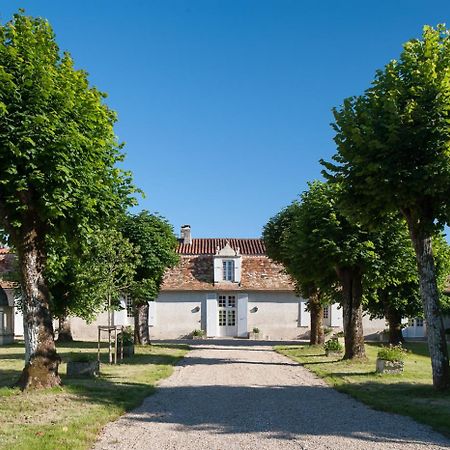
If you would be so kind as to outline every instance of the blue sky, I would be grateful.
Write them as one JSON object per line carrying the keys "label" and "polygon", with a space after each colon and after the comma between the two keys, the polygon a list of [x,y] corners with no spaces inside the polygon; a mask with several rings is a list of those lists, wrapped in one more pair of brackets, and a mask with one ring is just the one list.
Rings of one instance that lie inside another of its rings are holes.
{"label": "blue sky", "polygon": [[334,152],[331,108],[340,104],[345,97],[361,93],[372,80],[375,70],[400,54],[402,42],[420,35],[423,24],[450,23],[450,3],[446,1],[320,1],[256,0],[252,1],[88,0],[67,1],[53,0],[8,0],[0,3],[0,21],[5,22],[21,6],[31,15],[46,17],[53,26],[61,49],[71,51],[77,67],[89,71],[91,83],[108,93],[107,104],[119,113],[116,131],[127,152],[125,167],[134,173],[135,182],[147,195],[140,203],[140,208],[157,211],[168,219],[178,232],[180,225],[190,223],[194,237],[258,237],[266,221],[304,190],[308,181],[320,177],[319,158],[329,159]]}

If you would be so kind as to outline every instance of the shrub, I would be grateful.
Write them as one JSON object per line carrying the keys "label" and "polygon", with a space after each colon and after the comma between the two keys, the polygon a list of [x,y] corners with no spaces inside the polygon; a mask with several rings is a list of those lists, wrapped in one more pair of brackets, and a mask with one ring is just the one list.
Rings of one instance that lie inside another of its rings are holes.
{"label": "shrub", "polygon": [[260,333],[260,329],[256,327],[254,327],[252,331],[253,331],[254,334],[258,334]]}
{"label": "shrub", "polygon": [[378,352],[377,357],[384,360],[391,361],[404,361],[405,355],[407,351],[401,345],[397,345],[397,346],[382,347]]}
{"label": "shrub", "polygon": [[343,351],[343,347],[336,338],[332,338],[325,343],[324,346],[325,351],[329,352],[333,352],[340,353]]}
{"label": "shrub", "polygon": [[333,329],[329,327],[324,327],[324,334],[327,335],[331,333],[332,333]]}
{"label": "shrub", "polygon": [[121,340],[123,345],[124,346],[129,346],[134,344],[134,334],[132,329],[129,325],[128,327],[124,328],[123,332],[119,333],[118,338],[120,343]]}
{"label": "shrub", "polygon": [[201,329],[196,329],[192,332],[192,336],[196,336],[201,337],[205,335],[205,331]]}

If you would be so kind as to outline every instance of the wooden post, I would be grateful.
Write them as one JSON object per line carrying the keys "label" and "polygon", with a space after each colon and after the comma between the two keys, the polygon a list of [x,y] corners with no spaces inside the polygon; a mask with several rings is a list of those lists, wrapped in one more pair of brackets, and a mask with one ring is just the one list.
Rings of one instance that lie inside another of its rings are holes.
{"label": "wooden post", "polygon": [[114,358],[114,363],[117,364],[117,349],[118,351],[117,344],[117,327],[114,328],[115,334],[115,345],[114,349],[115,347]]}
{"label": "wooden post", "polygon": [[101,330],[99,326],[98,328],[98,346],[97,361],[100,362],[100,344],[101,334]]}

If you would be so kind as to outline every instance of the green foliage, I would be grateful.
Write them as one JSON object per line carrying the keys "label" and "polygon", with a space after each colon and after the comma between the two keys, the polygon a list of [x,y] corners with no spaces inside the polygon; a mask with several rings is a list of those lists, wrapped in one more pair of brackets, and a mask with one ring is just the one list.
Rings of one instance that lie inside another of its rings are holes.
{"label": "green foliage", "polygon": [[338,340],[337,338],[332,338],[327,341],[324,345],[324,350],[328,352],[332,352],[339,353],[343,352],[344,349],[342,345]]}
{"label": "green foliage", "polygon": [[201,337],[205,336],[206,334],[204,330],[200,329],[196,329],[192,332],[192,336]]}
{"label": "green foliage", "polygon": [[254,334],[258,334],[260,333],[260,329],[256,327],[253,327],[252,331]]}
{"label": "green foliage", "polygon": [[123,331],[118,335],[119,341],[121,341],[124,346],[127,346],[134,345],[134,333],[131,327],[129,327],[131,326],[125,327]]}
{"label": "green foliage", "polygon": [[398,346],[387,346],[383,347],[378,351],[377,356],[380,360],[381,359],[389,361],[404,361],[406,354],[407,350],[400,345],[396,345]]}
{"label": "green foliage", "polygon": [[132,283],[129,289],[131,296],[138,302],[152,300],[157,297],[166,269],[174,266],[178,263],[179,258],[175,251],[178,243],[172,227],[164,218],[156,214],[151,214],[145,210],[135,215],[128,215],[125,219],[122,225],[123,233],[135,247],[140,257]]}
{"label": "green foliage", "polygon": [[285,265],[286,269],[297,282],[300,292],[309,297],[310,288],[319,289],[328,296],[327,303],[337,292],[337,285],[336,268],[357,266],[366,271],[373,266],[377,259],[377,255],[370,234],[359,225],[351,222],[338,209],[339,188],[334,185],[317,181],[309,184],[309,190],[301,194],[300,202],[294,202],[269,221],[264,230],[263,235],[269,256]]}
{"label": "green foliage", "polygon": [[0,224],[8,233],[10,244],[17,245],[21,238],[24,224],[31,220],[39,232],[41,238],[49,232],[77,234],[79,230],[89,231],[94,223],[104,219],[117,210],[117,206],[134,203],[130,196],[136,190],[132,187],[130,174],[116,167],[116,163],[123,159],[113,129],[116,116],[103,102],[105,95],[89,84],[86,72],[75,69],[73,61],[67,52],[61,56],[51,27],[44,19],[27,17],[21,13],[14,15],[12,21],[0,26],[0,146],[2,150],[0,154]]}
{"label": "green foliage", "polygon": [[406,43],[399,60],[393,60],[377,73],[371,87],[362,96],[346,99],[341,107],[334,110],[337,152],[334,158],[335,164],[322,162],[327,170],[325,175],[337,181],[344,180],[349,192],[345,202],[348,210],[358,210],[367,222],[387,211],[401,211],[412,218],[416,225],[430,233],[449,219],[450,177],[450,36],[444,26],[440,25],[435,29],[428,26],[424,27],[422,39],[414,39]]}

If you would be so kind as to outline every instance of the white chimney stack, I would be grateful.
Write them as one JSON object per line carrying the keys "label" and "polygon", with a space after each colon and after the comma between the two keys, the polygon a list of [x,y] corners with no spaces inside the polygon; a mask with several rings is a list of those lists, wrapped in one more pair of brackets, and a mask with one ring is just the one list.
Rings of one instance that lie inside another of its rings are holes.
{"label": "white chimney stack", "polygon": [[187,244],[188,245],[192,243],[191,230],[191,229],[190,225],[184,225],[182,226],[181,227],[181,234],[180,232],[181,239],[183,242],[183,244]]}

